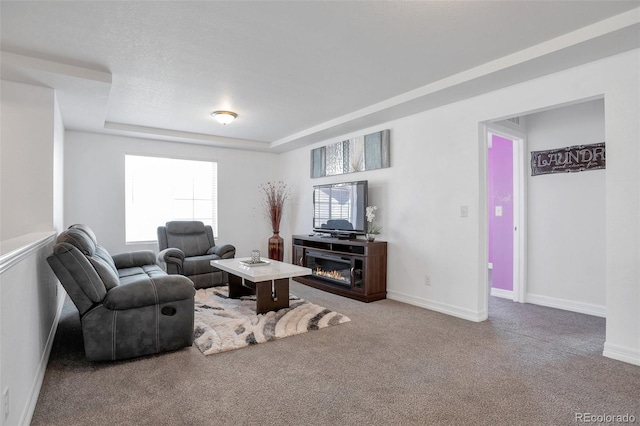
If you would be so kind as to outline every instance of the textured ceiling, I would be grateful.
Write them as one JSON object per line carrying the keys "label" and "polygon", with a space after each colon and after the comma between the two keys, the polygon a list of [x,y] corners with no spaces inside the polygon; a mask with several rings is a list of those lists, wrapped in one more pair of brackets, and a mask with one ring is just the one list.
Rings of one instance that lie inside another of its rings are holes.
{"label": "textured ceiling", "polygon": [[[466,97],[639,46],[640,9],[638,1],[503,1],[275,2],[262,1],[162,2],[142,1],[122,2],[14,2],[0,2],[2,78],[56,88],[66,129],[130,135],[248,149],[282,151]],[[210,111],[229,108],[240,116],[234,123],[223,127],[211,118]]]}

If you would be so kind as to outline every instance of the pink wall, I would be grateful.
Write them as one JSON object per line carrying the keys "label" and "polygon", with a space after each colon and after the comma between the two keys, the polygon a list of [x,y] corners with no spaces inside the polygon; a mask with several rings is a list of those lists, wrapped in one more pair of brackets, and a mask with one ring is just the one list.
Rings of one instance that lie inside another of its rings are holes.
{"label": "pink wall", "polygon": [[[492,144],[488,154],[489,224],[489,262],[493,264],[492,277],[492,288],[513,291],[513,167],[513,141],[492,134]],[[502,216],[496,216],[495,206],[502,206]]]}

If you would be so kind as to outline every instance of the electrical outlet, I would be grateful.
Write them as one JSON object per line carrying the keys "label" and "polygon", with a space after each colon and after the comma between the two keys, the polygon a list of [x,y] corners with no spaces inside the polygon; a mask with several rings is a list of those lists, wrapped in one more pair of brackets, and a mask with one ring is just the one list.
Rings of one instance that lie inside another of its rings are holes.
{"label": "electrical outlet", "polygon": [[425,287],[426,286],[431,286],[431,279],[430,275],[426,274],[424,278]]}
{"label": "electrical outlet", "polygon": [[3,391],[4,411],[4,417],[5,423],[8,418],[9,416],[10,401],[9,396],[9,389],[8,387]]}

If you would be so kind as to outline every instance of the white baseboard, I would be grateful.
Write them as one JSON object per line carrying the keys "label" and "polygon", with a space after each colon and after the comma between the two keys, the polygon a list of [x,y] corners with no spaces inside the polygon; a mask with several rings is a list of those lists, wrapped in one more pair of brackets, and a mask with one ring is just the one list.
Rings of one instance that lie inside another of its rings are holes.
{"label": "white baseboard", "polygon": [[547,296],[528,293],[525,298],[525,302],[574,312],[606,318],[606,306],[574,301],[570,300],[556,298]]}
{"label": "white baseboard", "polygon": [[480,322],[487,319],[487,311],[481,311],[478,312],[456,306],[430,300],[406,294],[400,292],[387,290],[387,298],[393,300],[424,308],[456,317],[475,322]]}
{"label": "white baseboard", "polygon": [[28,404],[26,405],[21,417],[19,424],[26,426],[30,424],[33,416],[39,395],[43,382],[49,358],[51,352],[57,329],[62,310],[66,296],[66,293],[60,284],[56,283],[59,287],[56,314],[49,333],[44,350],[39,363],[38,368],[27,399]]}
{"label": "white baseboard", "polygon": [[604,347],[603,356],[617,360],[640,366],[640,350],[623,346],[612,344],[605,341]]}
{"label": "white baseboard", "polygon": [[491,296],[513,300],[513,291],[495,288],[492,287],[490,293]]}
{"label": "white baseboard", "polygon": [[[391,290],[387,290],[387,297],[390,299],[410,304],[475,322],[480,322],[487,319],[487,311],[474,311],[457,306],[418,297]],[[597,305],[569,300],[534,294],[526,294],[525,302],[574,312],[606,318],[606,306]],[[491,295],[494,296],[513,300],[513,292],[511,291],[491,288]]]}

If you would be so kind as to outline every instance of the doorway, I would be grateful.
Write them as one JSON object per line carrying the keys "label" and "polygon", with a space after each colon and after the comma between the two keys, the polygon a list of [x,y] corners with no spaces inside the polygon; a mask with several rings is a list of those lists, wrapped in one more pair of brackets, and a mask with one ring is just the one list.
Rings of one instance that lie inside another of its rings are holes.
{"label": "doorway", "polygon": [[526,199],[524,170],[526,170],[524,161],[525,143],[524,134],[498,124],[492,124],[487,127],[487,162],[488,240],[488,278],[490,295],[524,303],[525,288],[525,253],[524,234],[526,229],[524,216]]}
{"label": "doorway", "polygon": [[[480,135],[483,147],[481,191],[483,247],[481,268],[480,305],[486,307],[490,293],[523,303],[529,303],[606,318],[606,248],[605,169],[590,170],[571,173],[554,173],[529,176],[529,152],[600,143],[604,141],[604,99],[596,98],[552,107],[520,116],[521,132],[509,126],[511,120],[494,121],[481,124]],[[516,184],[514,179],[513,266],[512,294],[502,291],[496,279],[498,265],[493,251],[489,259],[489,221],[505,215],[505,208],[501,204],[507,196],[501,194],[493,201],[489,195],[489,152],[495,146],[493,134],[511,141],[514,164],[520,167],[520,173],[514,171],[513,176],[522,179]],[[488,265],[494,266],[489,272]]]}

